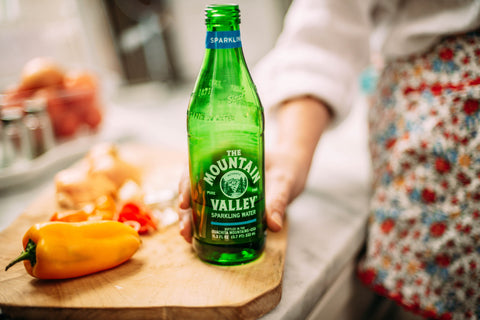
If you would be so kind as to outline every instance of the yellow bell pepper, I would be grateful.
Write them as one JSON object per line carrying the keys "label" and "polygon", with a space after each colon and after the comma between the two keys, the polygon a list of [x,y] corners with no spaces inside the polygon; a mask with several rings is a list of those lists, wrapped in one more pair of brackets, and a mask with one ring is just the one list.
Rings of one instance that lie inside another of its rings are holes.
{"label": "yellow bell pepper", "polygon": [[10,263],[5,270],[20,261],[24,261],[25,268],[30,275],[42,279],[62,279],[78,277],[112,268],[130,259],[138,249],[141,243],[138,233],[132,228],[122,223],[115,221],[86,221],[84,222],[49,222],[36,224],[27,231],[23,238],[23,244],[24,250],[21,255]]}

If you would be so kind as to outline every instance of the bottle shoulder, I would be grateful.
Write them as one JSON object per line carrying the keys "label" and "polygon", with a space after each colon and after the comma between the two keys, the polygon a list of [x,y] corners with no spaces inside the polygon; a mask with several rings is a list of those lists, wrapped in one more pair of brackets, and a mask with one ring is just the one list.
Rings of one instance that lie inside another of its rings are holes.
{"label": "bottle shoulder", "polygon": [[223,72],[222,70],[206,68],[202,70],[198,77],[190,98],[190,105],[199,108],[206,108],[219,106],[244,108],[256,108],[263,111],[263,108],[257,92],[256,87],[247,69],[236,72],[227,71]]}

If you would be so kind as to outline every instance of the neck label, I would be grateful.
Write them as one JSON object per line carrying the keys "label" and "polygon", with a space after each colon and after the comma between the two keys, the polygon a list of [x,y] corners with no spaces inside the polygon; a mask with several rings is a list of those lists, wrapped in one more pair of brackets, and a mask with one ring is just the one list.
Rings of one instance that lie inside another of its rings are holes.
{"label": "neck label", "polygon": [[234,31],[207,31],[206,42],[206,49],[225,49],[238,48],[242,46],[241,42],[240,33],[239,29]]}

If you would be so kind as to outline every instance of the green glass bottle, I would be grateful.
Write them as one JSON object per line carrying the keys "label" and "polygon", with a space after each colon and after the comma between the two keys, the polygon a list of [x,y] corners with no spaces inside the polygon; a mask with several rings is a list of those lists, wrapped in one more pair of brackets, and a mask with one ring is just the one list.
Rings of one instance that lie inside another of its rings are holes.
{"label": "green glass bottle", "polygon": [[264,122],[263,109],[245,61],[242,49],[239,26],[240,22],[240,13],[238,5],[208,5],[205,10],[207,31],[204,61],[190,100],[187,115],[187,122],[194,236],[193,247],[201,259],[215,264],[226,265],[236,265],[256,259],[264,250],[266,225],[265,219],[264,164]]}

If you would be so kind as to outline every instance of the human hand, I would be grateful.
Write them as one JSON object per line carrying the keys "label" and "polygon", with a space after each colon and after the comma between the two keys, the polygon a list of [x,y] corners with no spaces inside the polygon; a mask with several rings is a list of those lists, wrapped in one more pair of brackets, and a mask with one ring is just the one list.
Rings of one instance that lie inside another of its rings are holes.
{"label": "human hand", "polygon": [[[267,227],[272,231],[276,232],[282,230],[287,205],[303,190],[308,172],[308,167],[299,162],[291,152],[277,152],[273,154],[266,154],[266,217]],[[187,242],[191,243],[192,239],[192,224],[191,220],[192,210],[191,206],[190,183],[187,168],[184,172],[179,183],[179,197],[178,210],[180,225],[180,233]]]}
{"label": "human hand", "polygon": [[[330,119],[330,112],[324,104],[314,98],[304,97],[286,102],[278,112],[278,123],[279,129],[277,142],[271,152],[266,152],[265,163],[266,220],[268,229],[275,232],[282,230],[286,209],[289,203],[301,193],[305,186],[314,152],[319,139]],[[192,210],[190,206],[191,197],[190,192],[190,182],[187,169],[185,170],[179,184],[179,200],[178,209],[180,225],[180,233],[190,244],[192,240],[192,224],[191,220]]]}
{"label": "human hand", "polygon": [[292,152],[278,151],[266,154],[266,185],[265,189],[266,195],[266,219],[268,228],[272,231],[277,232],[282,229],[287,207],[304,189],[308,173],[309,167],[302,163]]}

